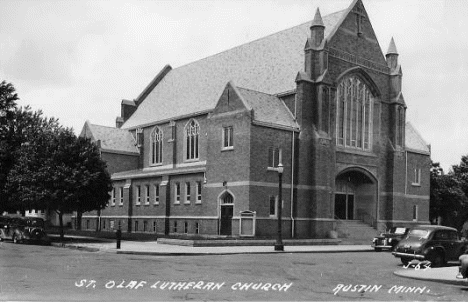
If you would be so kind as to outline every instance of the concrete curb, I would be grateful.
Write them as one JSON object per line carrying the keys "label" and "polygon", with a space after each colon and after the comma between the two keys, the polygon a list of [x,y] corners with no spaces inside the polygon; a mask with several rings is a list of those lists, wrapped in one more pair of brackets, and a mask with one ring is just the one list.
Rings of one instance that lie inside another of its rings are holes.
{"label": "concrete curb", "polygon": [[80,250],[91,252],[98,252],[102,250],[99,248],[95,248],[86,246],[82,246],[70,244],[53,242],[52,241],[51,246],[53,246],[63,248],[75,249]]}
{"label": "concrete curb", "polygon": [[303,254],[310,253],[308,254],[319,253],[349,253],[368,252],[374,250],[332,250],[310,251],[258,251],[250,252],[246,251],[242,252],[150,252],[138,251],[106,250],[109,252],[113,252],[117,254],[143,255],[158,256],[200,256],[223,255],[237,255],[241,254],[250,255],[259,254],[263,255],[270,254]]}
{"label": "concrete curb", "polygon": [[[468,279],[456,279],[456,275],[457,269],[454,274],[452,271],[448,272],[447,268],[435,268],[430,270],[434,271],[437,270],[437,273],[431,272],[431,274],[418,271],[395,271],[394,274],[400,277],[412,279],[428,281],[461,286],[468,286]],[[444,277],[442,276],[447,275]]]}

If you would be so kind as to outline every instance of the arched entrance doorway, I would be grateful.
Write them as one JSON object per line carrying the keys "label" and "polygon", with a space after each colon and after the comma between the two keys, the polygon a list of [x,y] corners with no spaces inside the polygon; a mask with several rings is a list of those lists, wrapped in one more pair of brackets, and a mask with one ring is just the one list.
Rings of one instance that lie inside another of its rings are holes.
{"label": "arched entrance doorway", "polygon": [[336,219],[345,220],[362,220],[370,225],[374,225],[376,218],[377,196],[376,191],[377,183],[373,175],[363,169],[357,168],[347,169],[338,174],[335,181],[335,198],[334,211]]}
{"label": "arched entrance doorway", "polygon": [[233,196],[230,192],[226,191],[221,195],[220,200],[220,235],[232,235],[232,221],[234,205],[234,198]]}

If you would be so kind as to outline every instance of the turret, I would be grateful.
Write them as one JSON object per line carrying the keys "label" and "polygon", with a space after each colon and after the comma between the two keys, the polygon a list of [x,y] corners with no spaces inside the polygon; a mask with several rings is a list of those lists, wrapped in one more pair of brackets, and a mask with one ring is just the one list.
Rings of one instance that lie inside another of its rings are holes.
{"label": "turret", "polygon": [[389,47],[387,51],[386,58],[387,66],[391,69],[392,73],[398,66],[398,54],[399,56],[394,40],[392,36],[389,46]]}
{"label": "turret", "polygon": [[315,48],[320,46],[324,38],[324,32],[325,28],[320,12],[319,8],[317,8],[315,15],[310,28],[311,34],[311,39],[310,46]]}

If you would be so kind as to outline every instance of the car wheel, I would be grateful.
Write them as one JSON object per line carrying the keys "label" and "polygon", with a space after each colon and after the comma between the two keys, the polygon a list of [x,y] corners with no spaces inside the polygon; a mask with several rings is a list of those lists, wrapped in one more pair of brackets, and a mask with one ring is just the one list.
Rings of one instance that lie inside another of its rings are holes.
{"label": "car wheel", "polygon": [[442,254],[438,252],[436,252],[431,255],[430,256],[428,260],[431,262],[431,266],[434,267],[441,267],[445,265],[445,260]]}
{"label": "car wheel", "polygon": [[400,258],[403,265],[406,265],[404,266],[408,265],[408,263],[412,260],[409,258]]}
{"label": "car wheel", "polygon": [[14,234],[12,240],[13,238],[13,243],[17,244],[22,242],[21,241],[17,236],[18,235]]}

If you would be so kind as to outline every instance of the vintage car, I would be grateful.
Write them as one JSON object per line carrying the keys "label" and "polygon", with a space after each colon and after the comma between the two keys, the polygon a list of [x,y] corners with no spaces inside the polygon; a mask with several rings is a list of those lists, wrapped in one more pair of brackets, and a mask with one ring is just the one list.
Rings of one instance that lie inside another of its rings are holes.
{"label": "vintage car", "polygon": [[14,243],[31,242],[47,244],[50,242],[49,238],[44,230],[45,223],[44,219],[35,217],[17,217],[13,218],[8,218],[5,224],[2,224],[0,230],[0,240],[12,240]]}
{"label": "vintage car", "polygon": [[468,247],[468,242],[460,239],[458,231],[454,228],[435,225],[421,225],[413,228],[408,232],[407,236],[400,241],[392,253],[396,257],[400,258],[402,263],[406,265],[414,259],[421,261],[427,260],[431,262],[431,266],[434,267],[444,266],[449,261],[458,261],[461,254],[464,254]]}
{"label": "vintage car", "polygon": [[376,251],[389,250],[393,250],[394,248],[402,238],[406,236],[406,235],[409,230],[409,228],[401,227],[393,227],[388,230],[388,231],[377,236],[373,239],[372,246],[375,250]]}

